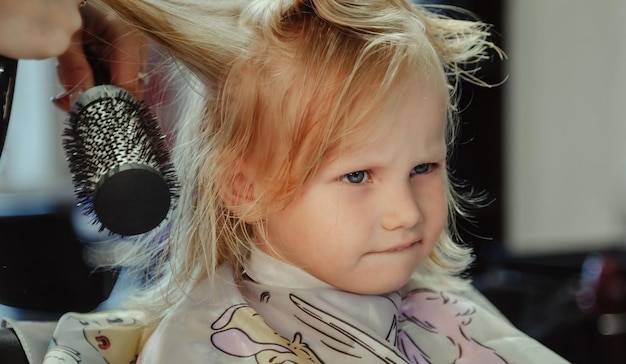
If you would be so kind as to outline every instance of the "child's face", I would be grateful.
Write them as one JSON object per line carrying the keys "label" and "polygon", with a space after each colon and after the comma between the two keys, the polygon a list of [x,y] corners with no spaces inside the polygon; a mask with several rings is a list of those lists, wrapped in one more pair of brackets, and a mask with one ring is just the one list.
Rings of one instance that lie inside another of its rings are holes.
{"label": "child's face", "polygon": [[444,228],[447,217],[447,204],[444,184],[446,149],[444,126],[446,118],[446,100],[442,92],[419,79],[413,78],[397,87],[383,106],[381,113],[370,120],[374,127],[372,133],[347,138],[346,147],[337,157],[322,165],[320,170],[304,187],[303,191],[284,210],[270,215],[266,221],[266,231],[270,248],[263,243],[258,244],[263,251],[302,268],[319,279],[342,290],[363,294],[377,294],[392,291],[404,285],[418,266],[431,252]]}

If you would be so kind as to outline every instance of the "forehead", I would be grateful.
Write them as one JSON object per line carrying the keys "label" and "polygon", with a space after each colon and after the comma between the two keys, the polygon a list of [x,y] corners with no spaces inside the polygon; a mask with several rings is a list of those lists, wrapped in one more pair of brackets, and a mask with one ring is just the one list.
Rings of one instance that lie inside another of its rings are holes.
{"label": "forehead", "polygon": [[400,117],[411,120],[418,121],[426,114],[431,115],[433,120],[432,126],[436,126],[437,131],[444,131],[448,113],[449,97],[445,83],[429,74],[417,73],[407,73],[404,77],[399,77],[397,81],[384,90],[377,89],[367,90],[353,99],[346,123],[353,125],[351,134],[357,134],[380,133],[395,125]]}
{"label": "forehead", "polygon": [[438,140],[444,140],[447,125],[448,105],[449,96],[445,84],[436,78],[418,73],[412,73],[400,79],[379,96],[373,95],[378,90],[371,90],[371,92],[363,92],[362,96],[355,99],[346,121],[346,133],[332,147],[332,155],[341,150],[351,149],[356,144],[362,144],[366,141],[373,141],[387,134],[389,130],[397,127],[405,129],[406,133],[415,133],[416,143],[423,139]]}

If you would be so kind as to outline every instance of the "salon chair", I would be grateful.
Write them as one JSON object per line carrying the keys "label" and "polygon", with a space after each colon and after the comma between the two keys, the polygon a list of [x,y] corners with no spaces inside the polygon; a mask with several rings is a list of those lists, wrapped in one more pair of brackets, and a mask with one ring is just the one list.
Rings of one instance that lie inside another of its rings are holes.
{"label": "salon chair", "polygon": [[[108,297],[115,281],[114,271],[97,271],[83,261],[83,242],[78,239],[72,222],[73,204],[60,202],[54,200],[38,199],[32,202],[28,199],[0,196],[0,316],[18,320],[41,321],[55,321],[64,313],[70,311],[87,312],[93,310]],[[14,364],[27,363],[23,349],[14,331],[8,328],[0,328],[0,363],[9,363]]]}

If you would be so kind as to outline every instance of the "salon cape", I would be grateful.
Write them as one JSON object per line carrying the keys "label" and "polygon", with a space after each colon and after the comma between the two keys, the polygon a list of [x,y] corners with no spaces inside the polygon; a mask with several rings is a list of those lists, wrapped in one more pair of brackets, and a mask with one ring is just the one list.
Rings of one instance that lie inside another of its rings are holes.
{"label": "salon cape", "polygon": [[[399,292],[379,296],[357,295],[336,290],[296,267],[282,263],[258,251],[254,251],[246,267],[245,279],[239,287],[234,283],[230,266],[221,266],[210,290],[207,282],[199,284],[189,296],[166,316],[143,347],[138,363],[150,364],[167,363],[415,363],[423,364],[452,363],[462,364],[527,363],[567,363],[562,358],[512,326],[485,298],[472,288],[453,293],[427,283],[418,274]],[[134,332],[130,317],[113,319],[117,330],[127,327],[125,340],[116,339],[115,329],[99,327],[89,335],[76,335],[76,321],[89,322],[89,316],[78,317],[68,314],[58,322],[54,343],[63,343],[63,350],[72,352],[83,359],[99,350],[104,360],[90,359],[81,362],[98,363],[135,363],[137,352],[132,349],[142,346],[139,332]],[[55,364],[53,353],[65,353],[53,345],[44,364]],[[126,355],[118,355],[113,361],[112,350],[127,350]],[[113,344],[128,340],[130,345],[125,349]],[[107,320],[101,318],[98,324],[106,324]]]}
{"label": "salon cape", "polygon": [[215,282],[217,286],[208,298],[209,286],[200,284],[190,298],[174,310],[160,325],[144,347],[142,357],[144,363],[343,363],[536,363],[562,363],[566,361],[515,328],[475,290],[454,294],[420,284],[416,276],[402,291],[380,296],[365,296],[338,291],[297,268],[277,261],[258,251],[254,251],[245,272],[247,278],[239,289],[234,283],[229,267],[222,267]]}

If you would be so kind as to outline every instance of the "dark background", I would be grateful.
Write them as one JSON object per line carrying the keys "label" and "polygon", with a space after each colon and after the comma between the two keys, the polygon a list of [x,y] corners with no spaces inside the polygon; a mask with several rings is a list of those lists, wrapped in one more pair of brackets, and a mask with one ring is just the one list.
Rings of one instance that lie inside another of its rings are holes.
{"label": "dark background", "polygon": [[[623,252],[587,252],[546,256],[518,257],[508,255],[504,238],[506,215],[504,207],[505,189],[503,134],[506,123],[504,119],[506,86],[486,88],[464,83],[460,91],[461,128],[456,151],[451,164],[458,178],[479,193],[485,193],[487,205],[472,211],[473,221],[459,221],[458,226],[463,240],[475,247],[476,261],[469,273],[475,285],[519,328],[573,363],[626,363],[626,335],[623,330],[615,334],[601,334],[599,322],[607,318],[626,326],[626,260]],[[469,10],[479,19],[493,26],[493,41],[506,52],[507,46],[505,19],[507,0],[441,0],[423,2],[458,6]],[[494,55],[491,61],[484,62],[478,76],[491,84],[498,84],[507,78],[506,62]],[[598,270],[591,280],[587,270],[592,266]],[[586,298],[587,306],[583,305],[581,297]]]}

